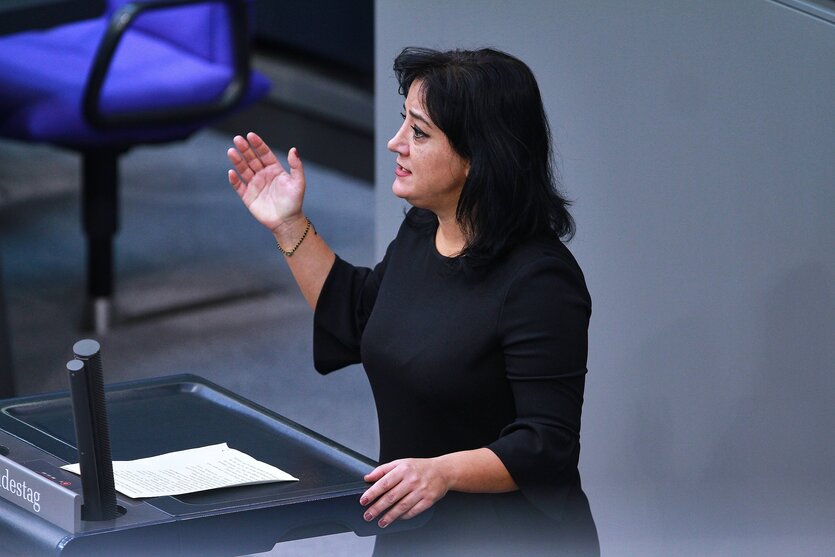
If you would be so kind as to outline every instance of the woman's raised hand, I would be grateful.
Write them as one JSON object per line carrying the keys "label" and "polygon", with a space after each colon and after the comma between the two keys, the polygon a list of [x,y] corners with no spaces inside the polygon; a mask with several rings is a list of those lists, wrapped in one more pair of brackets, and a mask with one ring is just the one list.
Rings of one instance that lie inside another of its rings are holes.
{"label": "woman's raised hand", "polygon": [[228,180],[252,215],[263,225],[275,233],[280,227],[291,223],[302,217],[302,206],[305,189],[305,179],[302,163],[295,148],[289,151],[287,159],[289,172],[285,170],[270,148],[257,134],[250,132],[245,137],[235,136],[233,140],[234,147],[227,150],[227,156],[235,168],[228,171]]}

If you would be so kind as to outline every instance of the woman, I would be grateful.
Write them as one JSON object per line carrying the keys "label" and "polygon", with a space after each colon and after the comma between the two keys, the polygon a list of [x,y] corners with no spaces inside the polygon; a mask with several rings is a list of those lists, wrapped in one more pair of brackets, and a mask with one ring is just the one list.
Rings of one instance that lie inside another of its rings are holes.
{"label": "woman", "polygon": [[365,519],[384,526],[434,509],[429,524],[417,530],[378,536],[374,555],[598,554],[596,531],[578,474],[580,420],[586,367],[588,323],[591,303],[580,268],[559,238],[572,236],[574,224],[557,190],[551,168],[550,134],[536,81],[524,62],[495,50],[441,52],[407,47],[395,60],[394,68],[404,99],[403,124],[387,145],[396,156],[392,191],[413,206],[383,259],[373,270],[354,267],[336,257],[301,210],[306,180],[297,150],[288,152],[288,173],[257,134],[236,137],[228,155],[234,166],[228,180],[256,219],[271,231],[307,301],[314,310],[314,362],[321,374],[362,361],[372,386],[379,419],[382,464],[364,478],[372,484],[360,499]]}

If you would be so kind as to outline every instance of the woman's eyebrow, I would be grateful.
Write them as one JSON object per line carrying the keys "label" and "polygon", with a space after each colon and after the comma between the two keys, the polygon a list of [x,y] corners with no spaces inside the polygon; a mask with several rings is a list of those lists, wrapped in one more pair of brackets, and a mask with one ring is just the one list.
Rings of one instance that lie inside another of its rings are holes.
{"label": "woman's eyebrow", "polygon": [[[411,109],[408,109],[408,113],[414,118],[422,122],[428,126],[430,127],[434,127],[432,123],[429,120],[418,113]],[[406,110],[405,103],[403,107],[405,111]]]}

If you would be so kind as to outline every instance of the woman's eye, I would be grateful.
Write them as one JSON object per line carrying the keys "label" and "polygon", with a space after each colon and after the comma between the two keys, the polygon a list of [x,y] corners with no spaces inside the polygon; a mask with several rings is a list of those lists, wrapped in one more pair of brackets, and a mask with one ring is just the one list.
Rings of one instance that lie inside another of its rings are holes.
{"label": "woman's eye", "polygon": [[[420,129],[417,125],[413,124],[411,127],[413,131],[413,138],[418,139],[425,138],[429,136]],[[404,112],[400,112],[400,114],[404,121],[408,118]]]}

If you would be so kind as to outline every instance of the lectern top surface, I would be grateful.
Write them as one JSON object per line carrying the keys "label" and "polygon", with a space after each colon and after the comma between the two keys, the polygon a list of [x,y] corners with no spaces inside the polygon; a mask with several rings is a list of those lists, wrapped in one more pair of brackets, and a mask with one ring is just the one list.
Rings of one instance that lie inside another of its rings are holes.
{"label": "lectern top surface", "polygon": [[[219,512],[243,506],[275,505],[362,491],[367,487],[361,477],[374,467],[374,462],[295,423],[194,375],[181,375],[109,386],[106,391],[113,460],[131,460],[169,452],[226,442],[233,447],[296,476],[300,481],[220,489],[172,497],[162,497],[146,500],[152,505],[174,516]],[[0,408],[0,427],[64,461],[75,462],[77,457],[70,399],[67,393],[7,400]]]}

